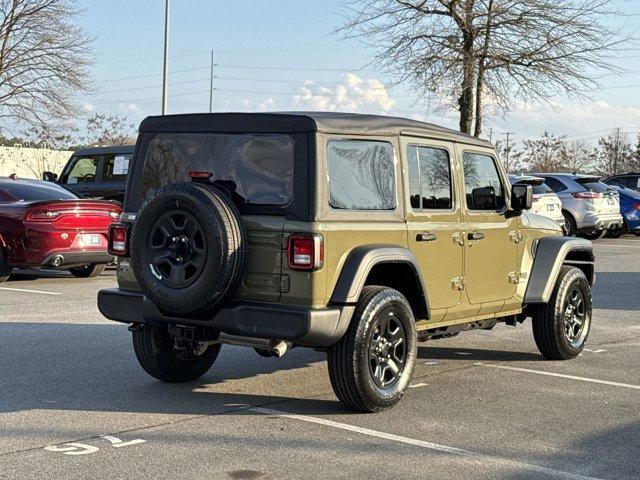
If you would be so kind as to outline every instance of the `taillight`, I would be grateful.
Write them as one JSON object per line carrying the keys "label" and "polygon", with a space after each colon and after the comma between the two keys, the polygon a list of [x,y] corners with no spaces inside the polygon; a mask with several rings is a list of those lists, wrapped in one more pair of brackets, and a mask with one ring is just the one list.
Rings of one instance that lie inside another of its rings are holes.
{"label": "taillight", "polygon": [[50,222],[55,220],[62,213],[58,211],[36,210],[28,211],[25,218],[26,221],[43,222]]}
{"label": "taillight", "polygon": [[324,259],[324,249],[323,236],[316,234],[292,234],[288,240],[288,248],[287,252],[289,268],[293,270],[316,270],[322,267]]}
{"label": "taillight", "polygon": [[128,254],[129,226],[121,223],[114,223],[109,226],[109,231],[108,250],[109,254],[117,256],[125,256]]}
{"label": "taillight", "polygon": [[120,213],[116,211],[111,211],[110,213],[109,211],[109,216],[112,220],[116,221],[119,220],[120,216]]}
{"label": "taillight", "polygon": [[571,194],[574,198],[583,199],[591,199],[602,198],[603,196],[601,193],[589,191],[584,191],[586,192],[576,192]]}
{"label": "taillight", "polygon": [[635,210],[640,211],[640,202],[636,202],[638,203],[634,203],[632,208]]}

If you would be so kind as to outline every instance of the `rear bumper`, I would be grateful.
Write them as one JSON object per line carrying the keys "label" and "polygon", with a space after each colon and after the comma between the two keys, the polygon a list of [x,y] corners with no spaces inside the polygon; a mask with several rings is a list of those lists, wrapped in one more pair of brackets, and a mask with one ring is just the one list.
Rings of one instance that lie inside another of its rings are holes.
{"label": "rear bumper", "polygon": [[217,312],[209,318],[186,318],[169,316],[164,314],[140,292],[117,289],[100,289],[98,296],[98,308],[105,317],[111,320],[124,323],[136,323],[158,325],[207,326],[231,335],[274,340],[283,340],[306,346],[322,347],[331,345],[341,338],[349,324],[354,307],[350,306],[319,309],[311,309],[286,306],[277,306],[255,302],[228,302]]}
{"label": "rear bumper", "polygon": [[593,213],[588,213],[581,219],[583,220],[577,224],[579,230],[606,230],[613,227],[622,226],[623,223],[622,214],[610,214],[600,215]]}
{"label": "rear bumper", "polygon": [[43,267],[66,268],[94,263],[99,264],[109,264],[115,262],[115,257],[104,251],[82,251],[78,252],[66,251],[60,251],[62,252],[49,253],[43,261],[42,264]]}

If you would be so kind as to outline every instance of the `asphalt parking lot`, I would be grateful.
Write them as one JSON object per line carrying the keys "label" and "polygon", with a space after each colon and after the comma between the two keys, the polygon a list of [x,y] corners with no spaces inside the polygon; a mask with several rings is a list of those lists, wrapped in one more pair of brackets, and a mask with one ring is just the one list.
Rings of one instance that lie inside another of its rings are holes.
{"label": "asphalt parking lot", "polygon": [[163,384],[147,376],[136,363],[127,327],[103,320],[96,307],[96,291],[116,283],[113,270],[93,279],[76,279],[63,273],[20,272],[0,288],[0,478],[31,479],[205,478],[256,479],[283,478],[432,478],[445,479],[534,478],[640,478],[640,237],[597,240],[597,284],[594,290],[594,322],[587,348],[575,361],[547,362],[537,353],[528,322],[516,328],[500,325],[492,331],[471,332],[449,339],[420,344],[419,359],[411,387],[399,406],[381,414],[354,414],[342,407],[331,392],[323,353],[296,348],[282,359],[264,359],[248,349],[225,346],[212,370],[196,383],[178,385]]}

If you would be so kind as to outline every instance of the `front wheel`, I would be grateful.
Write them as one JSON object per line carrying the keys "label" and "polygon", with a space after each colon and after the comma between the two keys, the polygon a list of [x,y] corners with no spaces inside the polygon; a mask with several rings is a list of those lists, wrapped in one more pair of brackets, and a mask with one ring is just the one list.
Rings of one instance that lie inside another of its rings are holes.
{"label": "front wheel", "polygon": [[535,341],[539,350],[548,360],[564,360],[576,357],[584,347],[590,331],[592,315],[592,300],[589,283],[583,271],[575,267],[563,266],[559,274],[554,291],[549,302],[538,306],[537,310],[533,315],[533,332]]}
{"label": "front wheel", "polygon": [[606,230],[592,230],[594,231],[589,231],[581,232],[580,235],[584,238],[590,240],[596,240],[602,238],[606,235],[608,231]]}
{"label": "front wheel", "polygon": [[206,373],[215,361],[221,348],[221,344],[203,345],[198,342],[177,339],[170,335],[166,327],[143,325],[133,331],[133,344],[136,356],[140,364],[148,374],[162,381],[172,383],[181,383],[196,380]]}
{"label": "front wheel", "polygon": [[106,266],[105,264],[98,264],[92,263],[84,266],[76,267],[69,268],[69,272],[75,277],[80,278],[88,278],[97,276],[101,274],[105,270]]}
{"label": "front wheel", "polygon": [[349,328],[341,340],[327,349],[329,374],[332,386],[336,395],[341,402],[349,407],[361,412],[379,412],[396,404],[404,394],[409,384],[415,361],[417,346],[415,322],[410,305],[402,294],[394,289],[378,286],[367,286],[362,291]]}

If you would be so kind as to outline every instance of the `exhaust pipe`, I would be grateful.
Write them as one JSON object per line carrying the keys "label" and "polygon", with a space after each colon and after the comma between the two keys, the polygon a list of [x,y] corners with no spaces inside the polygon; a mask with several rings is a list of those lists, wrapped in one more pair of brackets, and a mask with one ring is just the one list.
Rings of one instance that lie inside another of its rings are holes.
{"label": "exhaust pipe", "polygon": [[291,344],[285,341],[261,339],[255,338],[238,336],[221,333],[218,338],[214,343],[218,343],[252,347],[267,350],[274,354],[274,356],[279,358],[285,355],[291,346]]}
{"label": "exhaust pipe", "polygon": [[58,267],[63,264],[64,259],[65,258],[61,255],[55,255],[52,259],[50,263],[53,267]]}

